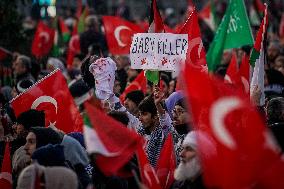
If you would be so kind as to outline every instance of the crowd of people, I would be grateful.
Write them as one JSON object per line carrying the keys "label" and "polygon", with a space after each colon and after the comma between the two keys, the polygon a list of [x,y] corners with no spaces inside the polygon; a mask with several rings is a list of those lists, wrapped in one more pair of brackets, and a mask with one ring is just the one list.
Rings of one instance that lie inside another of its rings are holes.
{"label": "crowd of people", "polygon": [[[100,17],[90,10],[88,15],[85,19],[85,30],[80,35],[79,40],[81,51],[74,55],[71,66],[66,64],[67,60],[66,53],[56,57],[49,55],[39,60],[35,57],[25,55],[20,52],[13,52],[9,60],[11,65],[11,82],[5,83],[2,76],[0,96],[1,117],[0,124],[0,167],[4,167],[3,162],[6,142],[10,144],[10,153],[12,168],[12,182],[13,188],[22,189],[39,188],[54,189],[61,188],[88,189],[92,188],[103,189],[121,188],[122,189],[147,188],[139,178],[138,160],[135,154],[130,161],[132,169],[136,170],[138,174],[125,178],[118,175],[107,176],[96,166],[96,155],[87,153],[83,132],[77,132],[65,133],[55,127],[46,127],[45,112],[35,109],[31,109],[16,116],[9,102],[18,95],[24,92],[53,71],[59,69],[65,78],[74,101],[82,115],[85,113],[84,102],[93,98],[101,100],[100,106],[108,116],[122,123],[126,127],[142,136],[145,141],[144,148],[150,165],[155,168],[167,136],[172,134],[176,159],[173,183],[170,188],[193,189],[199,189],[206,188],[203,179],[202,164],[199,157],[197,135],[191,115],[191,110],[183,90],[177,87],[177,77],[168,72],[160,72],[159,86],[147,81],[145,90],[133,90],[127,93],[122,101],[120,97],[128,86],[135,80],[142,70],[136,70],[131,68],[129,55],[113,55],[108,52],[108,48]],[[280,27],[280,14],[284,19],[284,13],[269,8],[270,16],[278,19],[271,20],[270,29],[267,34],[265,74],[264,81],[265,105],[260,104],[260,91],[256,89],[251,95],[251,101],[273,134],[283,154],[284,148],[284,30],[282,37],[278,32]],[[238,64],[242,61],[243,53],[249,55],[251,47],[245,47],[226,51],[223,55],[221,63],[214,74],[223,80],[233,54],[236,53]],[[108,82],[106,86],[96,83],[99,77],[93,65],[103,60],[109,64],[116,63],[111,71],[115,73]],[[208,26],[200,20],[202,39],[206,50],[208,49],[214,35]],[[125,3],[117,8],[115,14],[126,19],[130,19],[129,8]],[[163,18],[173,27],[179,25],[171,21],[171,14]],[[74,21],[71,17],[66,17],[65,21],[71,29]],[[106,96],[102,91],[106,88],[111,90]],[[147,25],[144,21],[140,21],[141,28]],[[216,6],[223,7],[223,1]],[[61,49],[67,49],[67,42]],[[220,13],[225,11],[219,8]],[[35,23],[34,19],[31,23]]]}

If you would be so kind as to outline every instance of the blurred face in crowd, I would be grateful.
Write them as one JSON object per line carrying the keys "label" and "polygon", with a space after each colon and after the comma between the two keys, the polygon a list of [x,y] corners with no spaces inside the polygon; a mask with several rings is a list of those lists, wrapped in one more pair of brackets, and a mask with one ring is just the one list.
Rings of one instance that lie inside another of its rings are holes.
{"label": "blurred face in crowd", "polygon": [[222,61],[221,61],[223,65],[225,65],[229,64],[231,59],[232,55],[231,51],[228,51],[224,52],[224,53],[222,57]]}
{"label": "blurred face in crowd", "polygon": [[176,105],[172,113],[173,113],[173,125],[175,126],[184,124],[188,123],[188,115],[186,110],[182,107],[178,105]]}
{"label": "blurred face in crowd", "polygon": [[74,69],[80,69],[81,65],[81,60],[79,58],[75,57],[74,56],[73,63],[72,64]]}
{"label": "blurred face in crowd", "polygon": [[18,138],[25,138],[27,133],[27,132],[22,124],[16,123],[14,123],[12,127],[15,133]]}
{"label": "blurred face in crowd", "polygon": [[169,84],[169,94],[172,94],[175,90],[175,84],[176,84],[175,80],[171,80]]}
{"label": "blurred face in crowd", "polygon": [[36,149],[36,136],[33,132],[29,132],[26,138],[26,143],[24,147],[25,150],[28,155],[31,156]]}
{"label": "blurred face in crowd", "polygon": [[157,116],[154,116],[154,118],[150,112],[141,112],[140,110],[139,115],[139,119],[141,122],[144,128],[148,128],[149,129],[153,127],[153,129],[156,123]]}
{"label": "blurred face in crowd", "polygon": [[137,103],[135,103],[131,100],[128,98],[126,98],[124,102],[124,105],[127,110],[128,111],[132,114],[136,114],[138,110],[138,108],[136,104]]}
{"label": "blurred face in crowd", "polygon": [[117,66],[118,71],[119,70],[128,66],[129,66],[129,58],[126,56],[116,56],[115,58]]}
{"label": "blurred face in crowd", "polygon": [[182,145],[183,149],[180,154],[180,157],[181,161],[174,174],[174,178],[179,181],[192,180],[197,177],[200,173],[201,172],[201,168],[199,160],[198,160],[196,152],[191,146],[187,145]]}
{"label": "blurred face in crowd", "polygon": [[181,151],[180,156],[181,162],[185,163],[189,162],[196,156],[196,152],[191,146],[187,145],[182,145],[183,150]]}
{"label": "blurred face in crowd", "polygon": [[23,74],[27,71],[21,60],[20,58],[19,60],[19,56],[13,64],[13,68],[14,72],[15,75],[19,75]]}
{"label": "blurred face in crowd", "polygon": [[166,83],[165,81],[161,80],[159,81],[161,82],[160,85],[162,89],[162,91],[166,98],[168,96],[169,92],[169,87]]}
{"label": "blurred face in crowd", "polygon": [[11,93],[11,95],[14,99],[18,94],[18,93],[15,87],[13,87]]}
{"label": "blurred face in crowd", "polygon": [[279,53],[279,49],[276,44],[273,44],[273,43],[269,45],[267,51],[268,58],[269,60],[273,60],[277,57]]}
{"label": "blurred face in crowd", "polygon": [[146,95],[149,95],[153,93],[153,86],[152,86],[148,84],[147,83],[146,90]]}
{"label": "blurred face in crowd", "polygon": [[129,80],[130,80],[136,77],[138,74],[137,70],[133,69],[130,68],[130,66],[127,70],[128,81]]}
{"label": "blurred face in crowd", "polygon": [[114,94],[120,94],[121,86],[120,85],[120,81],[119,80],[115,80],[114,85],[114,86],[113,90]]}
{"label": "blurred face in crowd", "polygon": [[277,58],[275,61],[274,69],[280,72],[284,75],[284,56],[280,56],[282,57]]}

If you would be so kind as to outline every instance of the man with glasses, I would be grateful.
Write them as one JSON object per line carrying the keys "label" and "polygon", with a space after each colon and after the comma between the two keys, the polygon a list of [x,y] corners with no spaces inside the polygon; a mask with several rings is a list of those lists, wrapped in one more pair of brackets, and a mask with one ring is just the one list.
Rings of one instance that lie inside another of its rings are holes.
{"label": "man with glasses", "polygon": [[[187,134],[191,129],[190,127],[191,125],[191,117],[189,117],[189,114],[186,105],[185,98],[180,98],[176,103],[173,110],[172,111],[173,121],[173,125],[175,129],[178,136],[174,136],[174,137],[176,141],[175,149],[177,156],[178,157],[179,154],[182,150],[182,143],[184,139]],[[177,158],[177,159],[179,163],[179,158],[178,158]]]}

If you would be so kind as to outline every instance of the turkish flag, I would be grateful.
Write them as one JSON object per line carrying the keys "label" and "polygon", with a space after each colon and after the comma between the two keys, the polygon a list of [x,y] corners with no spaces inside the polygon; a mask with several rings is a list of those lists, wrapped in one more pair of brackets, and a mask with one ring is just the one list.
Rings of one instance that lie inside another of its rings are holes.
{"label": "turkish flag", "polygon": [[12,189],[12,170],[11,165],[10,150],[9,143],[6,143],[6,144],[2,166],[0,174],[0,188],[3,189]]}
{"label": "turkish flag", "polygon": [[11,103],[17,117],[21,113],[30,109],[44,110],[45,114],[45,120],[46,126],[54,126],[59,129],[67,133],[75,131],[82,131],[83,121],[79,112],[69,91],[66,81],[60,70],[56,70],[41,80],[23,93],[22,93],[12,100]]}
{"label": "turkish flag", "polygon": [[176,166],[176,156],[174,148],[173,139],[172,134],[169,134],[164,144],[162,149],[158,160],[156,169],[157,171],[157,175],[163,189],[169,189],[174,181],[174,173]]}
{"label": "turkish flag", "polygon": [[50,28],[41,21],[40,21],[37,26],[37,29],[33,40],[32,47],[32,54],[36,56],[37,57],[41,57],[47,55],[50,51],[53,45],[54,40],[55,32],[54,30]]}
{"label": "turkish flag", "polygon": [[130,48],[132,40],[132,36],[137,33],[141,33],[145,32],[141,27],[135,24],[117,17],[111,16],[103,16],[102,18],[106,36],[108,47],[110,52],[114,55],[129,54],[130,52]]}
{"label": "turkish flag", "polygon": [[84,103],[87,113],[87,117],[85,117],[84,136],[88,153],[96,153],[96,163],[102,172],[106,175],[116,175],[121,169],[133,156],[137,147],[141,145],[143,138],[135,132],[130,130],[125,126],[121,123],[108,116],[103,112],[92,105],[88,101]]}
{"label": "turkish flag", "polygon": [[187,20],[183,26],[177,33],[182,34],[188,34],[188,45],[187,56],[186,58],[188,63],[195,67],[197,67],[203,70],[206,68],[206,55],[204,47],[202,42],[200,30],[198,22],[198,16],[195,9],[194,9]]}
{"label": "turkish flag", "polygon": [[76,23],[73,28],[72,35],[72,36],[69,42],[68,48],[67,61],[67,66],[70,67],[72,66],[74,56],[79,53],[81,52],[80,43],[80,39],[77,28],[77,23]]}
{"label": "turkish flag", "polygon": [[146,78],[144,74],[144,71],[141,71],[137,77],[126,87],[124,91],[120,96],[120,98],[119,96],[121,102],[123,103],[125,100],[126,95],[130,92],[136,90],[140,90],[144,92],[145,94],[146,92],[147,82]]}
{"label": "turkish flag", "polygon": [[161,185],[160,184],[159,179],[154,168],[150,165],[149,161],[143,148],[142,146],[143,145],[139,146],[136,152],[137,157],[139,166],[140,174],[141,179],[143,184],[149,189],[162,189]]}
{"label": "turkish flag", "polygon": [[188,95],[189,102],[192,112],[195,128],[201,135],[197,136],[198,150],[202,165],[205,183],[208,187],[224,189],[255,188],[284,188],[283,175],[284,177],[284,163],[280,156],[280,151],[274,139],[263,122],[259,114],[255,108],[250,105],[249,98],[237,90],[232,88],[215,78],[203,73],[196,69],[189,68],[186,65],[184,79],[187,86],[186,94]]}

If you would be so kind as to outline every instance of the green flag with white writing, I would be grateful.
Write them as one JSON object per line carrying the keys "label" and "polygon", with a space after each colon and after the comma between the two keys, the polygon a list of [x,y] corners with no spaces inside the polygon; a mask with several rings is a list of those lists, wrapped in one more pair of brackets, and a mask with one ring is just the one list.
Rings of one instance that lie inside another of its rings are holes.
{"label": "green flag with white writing", "polygon": [[254,42],[249,21],[243,0],[231,0],[228,6],[225,14],[220,25],[219,26],[212,43],[211,44],[206,57],[207,62],[209,71],[215,71],[217,67],[221,62],[222,55],[224,50],[226,49],[239,48],[246,45],[253,45]]}

